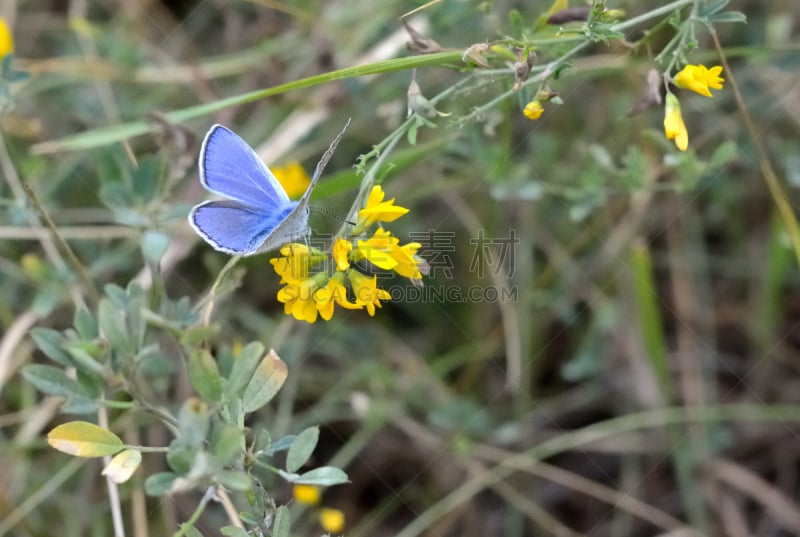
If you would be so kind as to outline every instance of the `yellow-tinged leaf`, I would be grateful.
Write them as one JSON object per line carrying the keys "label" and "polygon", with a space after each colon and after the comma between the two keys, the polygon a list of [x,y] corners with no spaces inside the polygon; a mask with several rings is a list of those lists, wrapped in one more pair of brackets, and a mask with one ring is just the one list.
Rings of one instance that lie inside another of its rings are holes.
{"label": "yellow-tinged leaf", "polygon": [[130,478],[141,462],[142,456],[140,451],[133,449],[126,449],[115,455],[107,466],[103,469],[102,474],[109,477],[113,481],[118,484],[126,482]]}
{"label": "yellow-tinged leaf", "polygon": [[121,439],[115,434],[92,423],[81,421],[75,421],[59,425],[48,433],[48,443],[55,449],[74,456],[83,457],[100,457],[114,454],[120,451],[124,445]]}
{"label": "yellow-tinged leaf", "polygon": [[285,381],[288,375],[288,369],[286,365],[278,356],[272,348],[260,363],[254,372],[245,390],[242,398],[244,412],[250,412],[254,411],[268,403],[277,393]]}

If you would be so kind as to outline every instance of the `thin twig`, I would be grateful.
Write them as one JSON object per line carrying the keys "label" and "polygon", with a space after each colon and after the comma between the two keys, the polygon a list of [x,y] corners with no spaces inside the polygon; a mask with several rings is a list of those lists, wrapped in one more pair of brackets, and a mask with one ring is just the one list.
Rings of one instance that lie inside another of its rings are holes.
{"label": "thin twig", "polygon": [[[125,537],[125,532],[122,514],[119,492],[116,482],[108,475],[105,476],[112,519],[115,537]],[[107,430],[109,427],[107,407],[101,405],[98,410],[98,423],[100,427]],[[108,466],[111,461],[111,456],[107,455],[103,457],[104,466]]]}
{"label": "thin twig", "polygon": [[748,108],[745,103],[735,77],[713,26],[709,25],[708,28],[720,60],[724,68],[725,75],[730,84],[736,104],[754,148],[757,153],[760,169],[784,225],[787,229],[798,264],[800,264],[800,227],[786,194],[771,163],[768,153],[756,129]]}
{"label": "thin twig", "polygon": [[41,203],[32,187],[29,183],[25,182],[22,185],[26,193],[48,228],[49,228],[58,245],[66,256],[69,263],[82,280],[92,301],[97,302],[99,298],[99,294],[84,267],[72,249],[57,229],[55,224]]}

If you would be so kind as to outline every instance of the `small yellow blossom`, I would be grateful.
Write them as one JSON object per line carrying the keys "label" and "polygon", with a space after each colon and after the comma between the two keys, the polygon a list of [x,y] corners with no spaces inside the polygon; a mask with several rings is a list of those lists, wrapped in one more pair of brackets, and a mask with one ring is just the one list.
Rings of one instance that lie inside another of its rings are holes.
{"label": "small yellow blossom", "polygon": [[334,243],[332,249],[332,255],[338,271],[346,271],[350,266],[349,255],[353,248],[352,242],[344,239],[337,239]]}
{"label": "small yellow blossom", "polygon": [[314,300],[320,316],[327,321],[331,319],[334,311],[334,303],[346,309],[361,309],[362,306],[350,302],[347,298],[347,290],[344,284],[344,272],[335,272],[325,285],[314,292]]}
{"label": "small yellow blossom", "polygon": [[688,147],[688,133],[681,114],[680,104],[676,96],[669,92],[666,97],[666,102],[664,123],[665,135],[668,140],[674,139],[675,144],[678,149],[682,151],[686,151]]}
{"label": "small yellow blossom", "polygon": [[287,193],[288,197],[292,199],[298,198],[304,194],[310,183],[310,178],[300,163],[296,161],[293,161],[284,166],[276,167],[271,168],[272,173]]}
{"label": "small yellow blossom", "polygon": [[533,121],[538,120],[543,113],[544,109],[540,101],[538,100],[533,100],[526,105],[522,113],[529,119]]}
{"label": "small yellow blossom", "polygon": [[414,242],[399,247],[399,239],[391,236],[390,232],[379,227],[372,237],[365,241],[358,240],[358,251],[359,255],[373,264],[385,270],[393,270],[402,276],[414,279],[421,279],[422,276],[418,268],[419,261],[415,256],[422,244]]}
{"label": "small yellow blossom", "polygon": [[300,243],[290,243],[282,247],[279,251],[282,257],[273,258],[269,261],[273,266],[276,273],[281,276],[280,283],[297,283],[307,278],[311,267],[323,261],[327,256],[319,250]]}
{"label": "small yellow blossom", "polygon": [[312,485],[296,484],[293,488],[293,494],[294,498],[298,503],[310,505],[316,505],[319,503],[321,495],[319,487]]}
{"label": "small yellow blossom", "polygon": [[284,311],[287,315],[290,314],[297,319],[306,321],[313,324],[316,321],[318,313],[317,305],[314,299],[315,292],[322,284],[325,279],[324,274],[319,274],[296,283],[290,283],[278,291],[277,297],[278,301],[284,304]]}
{"label": "small yellow blossom", "polygon": [[0,60],[9,54],[13,53],[14,49],[14,43],[13,36],[6,22],[3,18],[0,18]]}
{"label": "small yellow blossom", "polygon": [[367,276],[355,270],[351,269],[347,271],[347,275],[352,287],[355,298],[355,303],[366,308],[370,316],[374,316],[375,312],[375,306],[381,307],[380,300],[388,300],[392,297],[387,291],[377,288],[377,275]]}
{"label": "small yellow blossom", "polygon": [[724,79],[719,76],[722,71],[722,66],[714,66],[709,69],[702,65],[686,65],[674,78],[675,85],[679,87],[691,90],[707,97],[713,97],[709,89],[722,90]]}
{"label": "small yellow blossom", "polygon": [[343,512],[337,509],[329,508],[322,508],[319,513],[319,520],[320,524],[325,531],[332,533],[340,533],[343,531],[345,524],[345,516]]}
{"label": "small yellow blossom", "polygon": [[358,216],[359,220],[358,225],[358,229],[364,230],[377,221],[386,222],[391,222],[408,213],[410,209],[394,205],[395,197],[387,201],[383,201],[385,195],[380,185],[374,185],[371,190],[364,208],[359,211]]}

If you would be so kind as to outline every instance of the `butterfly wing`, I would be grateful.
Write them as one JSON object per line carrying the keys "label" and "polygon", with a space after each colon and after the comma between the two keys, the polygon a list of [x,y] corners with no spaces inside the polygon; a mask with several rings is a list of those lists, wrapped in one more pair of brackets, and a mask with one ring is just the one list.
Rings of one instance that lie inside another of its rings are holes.
{"label": "butterfly wing", "polygon": [[350,122],[349,118],[342,131],[337,135],[321,158],[317,165],[313,176],[307,189],[294,208],[282,219],[257,251],[257,253],[266,252],[278,248],[284,244],[305,238],[309,233],[308,222],[309,210],[308,206],[312,192]]}
{"label": "butterfly wing", "polygon": [[267,212],[284,207],[290,201],[284,190],[272,173],[248,144],[237,135],[225,127],[217,124],[211,127],[205,137],[200,151],[199,162],[200,180],[204,187],[212,192],[250,206],[261,208]]}
{"label": "butterfly wing", "polygon": [[248,256],[264,250],[263,246],[273,242],[271,249],[282,246],[270,238],[296,208],[296,203],[288,200],[278,208],[269,212],[230,200],[204,202],[194,207],[189,216],[189,221],[195,231],[215,249],[229,254]]}

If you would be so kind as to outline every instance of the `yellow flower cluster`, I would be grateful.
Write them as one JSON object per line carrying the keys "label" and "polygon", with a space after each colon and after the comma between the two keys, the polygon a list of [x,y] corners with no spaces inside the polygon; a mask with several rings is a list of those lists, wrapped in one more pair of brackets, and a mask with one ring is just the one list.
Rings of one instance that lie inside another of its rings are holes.
{"label": "yellow flower cluster", "polygon": [[[377,276],[365,274],[355,266],[358,262],[366,261],[383,270],[393,271],[402,276],[414,280],[421,280],[420,267],[425,263],[417,254],[422,244],[415,242],[401,245],[399,239],[380,226],[370,235],[370,228],[377,222],[391,222],[408,213],[408,209],[395,205],[393,199],[384,201],[385,194],[380,186],[374,186],[361,210],[351,239],[336,238],[328,252],[304,244],[290,243],[280,249],[280,257],[269,260],[276,273],[281,276],[281,283],[286,285],[278,291],[277,300],[284,304],[284,311],[297,319],[313,323],[320,317],[325,320],[331,320],[336,305],[346,309],[365,309],[372,317],[375,313],[375,308],[391,298],[390,293],[377,287]],[[330,266],[320,272],[312,274],[311,269],[328,261]],[[351,288],[353,301],[349,296],[347,287]]]}
{"label": "yellow flower cluster", "polygon": [[[702,65],[686,65],[673,79],[676,86],[693,91],[707,97],[712,97],[711,89],[720,90],[723,86],[724,79],[720,77],[722,66],[715,66],[710,69]],[[668,140],[673,140],[680,151],[686,151],[688,147],[688,133],[681,112],[680,103],[675,95],[667,92],[664,122],[665,135]]]}

